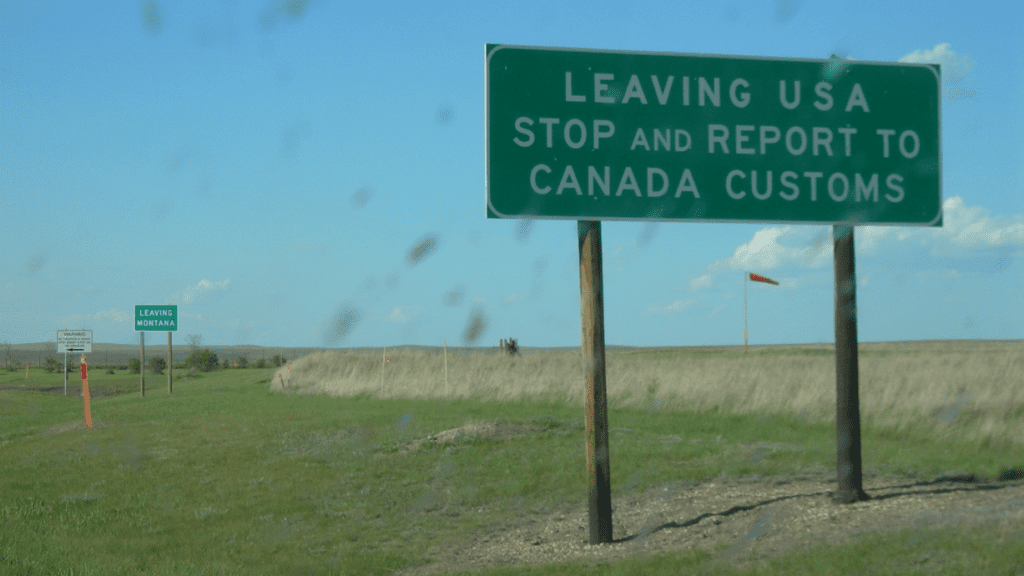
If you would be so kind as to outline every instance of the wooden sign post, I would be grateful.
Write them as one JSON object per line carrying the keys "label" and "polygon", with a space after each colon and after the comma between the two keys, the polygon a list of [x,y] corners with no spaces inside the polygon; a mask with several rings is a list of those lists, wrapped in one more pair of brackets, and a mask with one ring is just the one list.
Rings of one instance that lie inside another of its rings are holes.
{"label": "wooden sign post", "polygon": [[601,221],[578,221],[582,339],[585,386],[585,423],[587,471],[588,475],[589,538],[590,544],[612,543],[612,520],[605,361],[605,345],[603,319],[603,281],[601,231]]}
{"label": "wooden sign post", "polygon": [[140,393],[143,398],[145,395],[145,359],[144,336],[145,332],[141,331],[139,332],[140,340]]}
{"label": "wooden sign post", "polygon": [[856,321],[856,285],[854,259],[854,227],[849,225],[834,225],[833,230],[835,285],[835,339],[837,418],[837,459],[838,489],[833,499],[839,503],[848,503],[871,499],[863,490],[862,479],[861,441],[859,411],[858,359]]}
{"label": "wooden sign post", "polygon": [[168,331],[167,334],[167,371],[168,393],[172,394],[172,380],[173,366],[172,343],[172,332]]}

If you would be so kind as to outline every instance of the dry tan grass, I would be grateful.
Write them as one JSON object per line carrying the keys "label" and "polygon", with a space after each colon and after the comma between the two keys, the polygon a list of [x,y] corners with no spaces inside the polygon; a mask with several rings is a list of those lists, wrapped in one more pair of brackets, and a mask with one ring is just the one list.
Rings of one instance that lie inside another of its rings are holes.
{"label": "dry tan grass", "polygon": [[[923,343],[862,344],[859,359],[860,409],[864,423],[902,428],[927,422],[938,432],[980,439],[1006,439],[1024,444],[1024,342],[935,342]],[[835,416],[835,362],[832,354],[821,355],[819,346],[770,348],[766,355],[727,353],[699,356],[682,351],[677,353],[609,352],[606,363],[609,407],[658,407],[664,409],[708,410],[714,408],[737,413],[775,413],[800,415],[812,421],[829,421]],[[349,352],[317,352],[294,361],[274,377],[272,388],[280,390],[283,382],[290,391],[347,396],[366,394],[386,398],[469,398],[507,402],[523,398],[581,404],[584,389],[582,359],[579,352],[525,352],[520,358],[486,353],[463,354],[448,350],[448,383],[446,388],[442,355],[420,350],[389,350],[390,363],[382,367],[381,355]],[[795,353],[800,349],[819,348],[819,355]]]}

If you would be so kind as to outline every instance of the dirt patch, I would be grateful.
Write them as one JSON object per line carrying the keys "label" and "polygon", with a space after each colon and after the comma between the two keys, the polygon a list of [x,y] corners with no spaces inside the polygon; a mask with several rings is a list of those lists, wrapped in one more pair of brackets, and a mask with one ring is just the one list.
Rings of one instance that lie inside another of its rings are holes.
{"label": "dirt patch", "polygon": [[[42,432],[31,436],[40,437],[44,437],[81,430],[87,430],[84,419],[82,420],[55,425]],[[94,420],[92,423],[92,429],[107,427],[113,424],[109,422],[98,422]]]}
{"label": "dirt patch", "polygon": [[541,430],[543,428],[536,426],[484,421],[485,422],[472,423],[459,427],[447,430],[416,439],[404,445],[398,451],[399,455],[413,452],[421,448],[425,443],[448,444],[478,440],[506,440]]}
{"label": "dirt patch", "polygon": [[849,541],[864,534],[910,528],[993,523],[1005,531],[1024,524],[1024,480],[992,481],[981,479],[965,482],[943,479],[927,481],[895,476],[864,477],[864,488],[872,500],[846,505],[832,503],[831,497],[836,481],[804,478],[718,479],[701,483],[676,483],[613,501],[613,543],[589,546],[588,515],[585,507],[543,514],[530,514],[493,522],[462,542],[441,544],[429,551],[436,562],[402,572],[407,576],[422,576],[497,567],[567,561],[593,562],[610,561],[634,555],[656,555],[677,551],[704,549],[736,567],[767,560],[792,551],[825,542],[834,544]]}
{"label": "dirt patch", "polygon": [[[18,385],[0,385],[0,390],[9,390],[37,392],[59,395],[64,395],[65,389],[63,385],[59,386],[40,386]],[[112,396],[129,392],[133,390],[132,388],[113,386],[99,386],[95,387],[90,387],[90,398]],[[81,383],[74,385],[67,386],[67,396],[72,397],[82,397]]]}

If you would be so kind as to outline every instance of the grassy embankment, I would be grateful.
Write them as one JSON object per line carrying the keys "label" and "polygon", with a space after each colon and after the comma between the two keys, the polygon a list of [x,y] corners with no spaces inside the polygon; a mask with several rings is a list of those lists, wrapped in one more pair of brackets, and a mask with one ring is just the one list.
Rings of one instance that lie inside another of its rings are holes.
{"label": "grassy embankment", "polygon": [[[586,506],[579,359],[570,354],[516,358],[449,354],[449,397],[444,396],[443,367],[440,357],[390,351],[382,388],[379,356],[349,357],[328,367],[313,358],[292,362],[286,381],[290,390],[331,390],[342,395],[280,393],[281,381],[272,370],[229,370],[175,383],[174,395],[167,395],[165,376],[147,375],[147,396],[131,393],[92,400],[93,430],[83,429],[81,397],[0,390],[0,574],[383,574],[428,561],[422,554],[430,545],[465,538],[481,525],[518,513]],[[667,482],[720,476],[813,474],[834,479],[834,378],[828,352],[780,350],[746,358],[731,352],[705,354],[670,351],[609,355],[609,380],[613,497],[640,492]],[[959,471],[994,476],[1003,467],[1022,467],[1024,352],[1020,345],[862,353],[861,382],[865,471],[933,476]],[[979,558],[1006,572],[1023,552],[1024,533],[1010,536],[983,528],[966,532],[920,528],[916,553],[938,552],[946,561],[945,573],[978,567]],[[907,539],[866,538],[846,546],[788,556],[764,573],[835,573],[836,566],[873,573],[904,573],[911,568],[896,561]],[[540,425],[542,432],[505,441],[465,440],[451,446],[428,445],[409,455],[400,448],[412,439],[482,419]],[[705,553],[628,560],[603,567],[561,566],[559,573],[675,574],[688,570],[712,570]],[[0,386],[24,380],[23,372],[3,372]],[[61,383],[61,374],[29,373],[40,382]],[[666,435],[708,442],[665,443]],[[90,386],[102,386],[102,375],[90,375]],[[552,573],[551,567],[511,573]]]}

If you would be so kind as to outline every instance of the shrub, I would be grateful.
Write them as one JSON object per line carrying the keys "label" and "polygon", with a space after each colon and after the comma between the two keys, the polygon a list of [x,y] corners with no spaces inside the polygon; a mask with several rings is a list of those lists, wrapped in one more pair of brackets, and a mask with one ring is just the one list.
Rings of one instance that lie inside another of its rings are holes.
{"label": "shrub", "polygon": [[128,361],[128,371],[131,373],[140,373],[141,361],[137,358],[130,358]]}
{"label": "shrub", "polygon": [[203,349],[192,352],[186,359],[184,365],[189,368],[194,368],[199,371],[205,372],[209,372],[217,369],[219,360],[216,354],[207,349]]}
{"label": "shrub", "polygon": [[271,360],[275,367],[279,367],[287,363],[287,359],[280,355],[274,355]]}
{"label": "shrub", "polygon": [[238,368],[247,368],[248,366],[248,361],[247,357],[243,356],[240,356],[236,359],[235,363]]}
{"label": "shrub", "polygon": [[255,367],[260,369],[265,368],[266,368],[266,360],[262,358],[255,363]]}
{"label": "shrub", "polygon": [[166,369],[167,365],[165,358],[158,356],[149,359],[147,362],[148,367],[150,371],[156,374],[162,374],[165,369]]}
{"label": "shrub", "polygon": [[52,372],[61,368],[62,363],[52,356],[48,356],[44,362],[44,369],[48,372]]}
{"label": "shrub", "polygon": [[6,350],[5,357],[4,361],[7,369],[10,371],[15,371],[17,368],[16,364],[18,363],[17,358],[13,354],[11,345],[5,342],[4,346]]}

